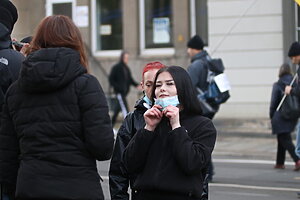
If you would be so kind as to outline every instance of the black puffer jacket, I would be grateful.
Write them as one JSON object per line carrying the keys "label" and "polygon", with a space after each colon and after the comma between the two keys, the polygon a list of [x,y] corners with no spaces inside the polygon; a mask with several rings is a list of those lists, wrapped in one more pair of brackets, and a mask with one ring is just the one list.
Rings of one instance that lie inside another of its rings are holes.
{"label": "black puffer jacket", "polygon": [[216,130],[210,120],[201,116],[193,116],[181,113],[180,120],[182,127],[172,130],[169,124],[168,119],[164,118],[153,133],[144,129],[138,130],[127,146],[123,155],[124,164],[129,174],[138,174],[133,186],[138,192],[138,199],[143,199],[143,194],[152,196],[152,199],[174,199],[179,197],[183,198],[200,199],[202,195],[203,182],[206,174],[206,168],[208,163],[211,158],[211,154],[216,140]]}
{"label": "black puffer jacket", "polygon": [[0,134],[0,177],[2,182],[14,183],[17,177],[16,192],[16,198],[35,199],[68,199],[97,200],[104,199],[96,166],[96,160],[108,160],[111,156],[113,145],[113,134],[106,100],[100,84],[95,77],[86,73],[85,69],[80,63],[80,58],[78,52],[67,48],[50,48],[36,51],[29,55],[24,62],[19,79],[9,88],[5,101],[2,120],[3,124]]}
{"label": "black puffer jacket", "polygon": [[8,88],[13,82],[17,80],[22,63],[24,59],[24,57],[21,53],[16,51],[11,48],[11,43],[10,32],[1,22],[0,25],[0,113],[1,113],[4,100],[4,96]]}
{"label": "black puffer jacket", "polygon": [[144,106],[145,100],[141,99],[136,103],[134,112],[129,113],[126,117],[118,132],[116,140],[113,154],[110,165],[109,174],[109,181],[111,200],[129,200],[128,188],[130,183],[131,188],[134,181],[134,176],[129,177],[125,170],[122,166],[122,155],[126,147],[137,130],[142,129],[145,125],[143,114],[148,109]]}

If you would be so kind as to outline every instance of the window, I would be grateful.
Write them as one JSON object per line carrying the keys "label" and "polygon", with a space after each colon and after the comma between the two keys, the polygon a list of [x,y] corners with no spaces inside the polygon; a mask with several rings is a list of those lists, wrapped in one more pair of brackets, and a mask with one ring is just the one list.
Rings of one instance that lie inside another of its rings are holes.
{"label": "window", "polygon": [[298,42],[300,38],[300,5],[299,7],[297,3],[295,3],[296,13],[296,38]]}
{"label": "window", "polygon": [[153,53],[159,54],[163,53],[172,54],[174,53],[174,49],[172,49],[173,45],[173,25],[172,4],[172,0],[140,0],[140,47],[142,51],[148,49],[154,50]]}
{"label": "window", "polygon": [[75,4],[74,0],[47,0],[47,16],[56,15],[64,15],[69,17],[72,19],[74,19],[74,12]]}
{"label": "window", "polygon": [[122,5],[120,0],[97,0],[96,3],[96,40],[94,40],[96,43],[96,51],[103,50],[119,50],[123,48],[123,44],[122,17]]}
{"label": "window", "polygon": [[190,36],[192,37],[197,34],[198,35],[200,36],[205,44],[206,45],[208,45],[208,15],[207,0],[190,0],[190,20],[191,34]]}

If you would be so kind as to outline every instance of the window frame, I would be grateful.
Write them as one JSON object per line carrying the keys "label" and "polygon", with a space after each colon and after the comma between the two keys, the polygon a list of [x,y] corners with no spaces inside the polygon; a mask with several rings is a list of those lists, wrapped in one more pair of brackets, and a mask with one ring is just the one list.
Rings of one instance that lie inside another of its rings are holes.
{"label": "window frame", "polygon": [[[92,52],[93,56],[102,57],[119,57],[122,51],[122,49],[118,50],[98,50],[97,47],[97,12],[96,1],[98,0],[91,0],[91,7],[92,12],[91,19],[92,23],[91,30],[91,40]],[[123,29],[122,35],[124,36],[124,31]],[[124,46],[124,41],[123,44]],[[122,22],[123,24],[123,21]]]}
{"label": "window frame", "polygon": [[[208,10],[205,12],[207,12],[206,30],[205,30],[206,32],[204,36],[198,33],[197,32],[197,26],[196,28],[197,21],[197,17],[196,13],[197,9],[196,4],[196,0],[190,0],[189,2],[190,22],[190,37],[192,37],[197,34],[201,36],[205,44],[205,46],[209,46],[209,30],[208,25],[209,27],[209,21]],[[207,0],[206,3],[208,3]],[[208,9],[208,7],[206,8]]]}
{"label": "window frame", "polygon": [[299,41],[300,37],[299,39],[300,29],[298,17],[299,17],[299,12],[298,12],[300,8],[300,6],[295,2],[294,1],[295,13],[295,35],[296,41]]}
{"label": "window frame", "polygon": [[46,16],[50,16],[53,15],[53,4],[66,3],[71,3],[72,5],[72,19],[75,23],[76,19],[76,13],[75,15],[76,9],[76,0],[46,0]]}
{"label": "window frame", "polygon": [[[140,50],[140,54],[143,56],[150,56],[155,55],[155,56],[159,55],[168,56],[173,56],[175,53],[175,48],[173,47],[161,48],[146,48],[145,45],[145,22],[145,0],[139,0],[139,38],[140,42],[139,46]],[[174,44],[172,45],[174,46]]]}

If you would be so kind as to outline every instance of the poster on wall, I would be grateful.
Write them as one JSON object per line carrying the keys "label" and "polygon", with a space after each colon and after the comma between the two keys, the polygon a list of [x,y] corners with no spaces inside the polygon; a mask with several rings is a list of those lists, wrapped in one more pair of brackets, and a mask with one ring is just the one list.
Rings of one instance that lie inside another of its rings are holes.
{"label": "poster on wall", "polygon": [[79,27],[88,27],[89,25],[89,17],[88,6],[77,6],[76,9],[76,25]]}
{"label": "poster on wall", "polygon": [[161,17],[163,18],[153,18],[153,42],[154,44],[169,43],[170,41],[170,31],[169,33],[170,27],[170,22],[169,18],[165,17]]}

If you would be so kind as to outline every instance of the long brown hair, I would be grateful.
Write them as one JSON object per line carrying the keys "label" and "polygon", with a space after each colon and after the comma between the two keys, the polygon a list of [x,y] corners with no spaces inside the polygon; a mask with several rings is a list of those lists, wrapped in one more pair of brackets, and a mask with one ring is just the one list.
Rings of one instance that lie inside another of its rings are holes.
{"label": "long brown hair", "polygon": [[82,65],[88,69],[88,62],[85,50],[83,41],[79,30],[70,18],[66,16],[60,15],[56,15],[52,16],[49,16],[43,19],[38,26],[35,34],[32,40],[30,47],[27,52],[28,54],[42,48],[65,47],[73,49],[78,51],[80,55],[80,60]]}

